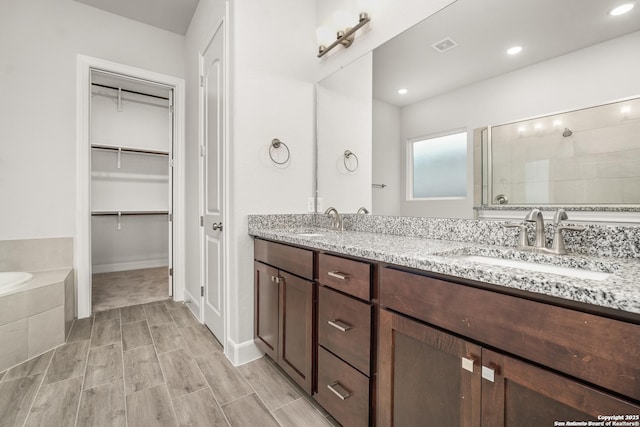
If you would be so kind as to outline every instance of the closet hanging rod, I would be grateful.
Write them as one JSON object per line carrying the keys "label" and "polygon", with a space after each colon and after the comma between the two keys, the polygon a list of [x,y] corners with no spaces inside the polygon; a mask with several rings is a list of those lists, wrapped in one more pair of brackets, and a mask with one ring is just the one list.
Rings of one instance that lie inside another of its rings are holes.
{"label": "closet hanging rod", "polygon": [[90,214],[93,216],[116,216],[120,215],[124,216],[131,215],[167,215],[170,213],[167,211],[95,211]]}
{"label": "closet hanging rod", "polygon": [[168,156],[169,152],[165,151],[153,150],[138,149],[134,148],[129,148],[110,146],[94,144],[91,144],[91,148],[100,150],[119,151],[144,154],[160,155],[164,156]]}
{"label": "closet hanging rod", "polygon": [[151,97],[159,99],[168,100],[170,100],[170,98],[156,95],[153,95],[141,92],[110,86],[96,83],[91,83],[91,85],[104,88],[116,90],[120,90],[124,92]]}

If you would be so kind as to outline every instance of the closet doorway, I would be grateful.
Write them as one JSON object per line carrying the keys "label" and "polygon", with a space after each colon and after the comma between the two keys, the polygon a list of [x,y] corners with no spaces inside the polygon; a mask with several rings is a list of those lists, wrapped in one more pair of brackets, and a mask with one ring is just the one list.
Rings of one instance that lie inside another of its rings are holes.
{"label": "closet doorway", "polygon": [[90,122],[89,126],[90,166],[91,309],[93,313],[115,308],[167,299],[173,295],[172,277],[173,271],[172,249],[173,223],[173,150],[174,144],[173,87],[92,68],[90,72]]}

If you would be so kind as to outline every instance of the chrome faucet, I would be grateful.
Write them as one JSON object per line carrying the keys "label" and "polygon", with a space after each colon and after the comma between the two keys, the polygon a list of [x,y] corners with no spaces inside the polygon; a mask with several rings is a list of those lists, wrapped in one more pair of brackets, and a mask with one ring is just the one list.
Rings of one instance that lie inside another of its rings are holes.
{"label": "chrome faucet", "polygon": [[366,214],[364,215],[371,213],[364,207],[360,207],[357,212],[357,214]]}
{"label": "chrome faucet", "polygon": [[325,212],[325,214],[330,216],[331,220],[331,227],[337,230],[344,231],[344,226],[342,217],[334,207],[329,207]]}
{"label": "chrome faucet", "polygon": [[505,224],[506,227],[520,228],[519,236],[517,248],[520,250],[526,250],[540,253],[560,255],[566,254],[566,250],[562,230],[574,231],[584,231],[583,227],[561,225],[561,221],[569,219],[564,209],[558,209],[554,216],[555,231],[553,241],[551,248],[546,248],[546,240],[544,230],[544,221],[542,212],[538,209],[534,208],[525,217],[525,222],[535,222],[535,240],[533,246],[529,243],[527,228],[524,224]]}
{"label": "chrome faucet", "polygon": [[535,235],[534,248],[546,248],[546,242],[544,224],[544,220],[542,212],[539,209],[533,208],[527,215],[524,220],[528,222],[535,222]]}

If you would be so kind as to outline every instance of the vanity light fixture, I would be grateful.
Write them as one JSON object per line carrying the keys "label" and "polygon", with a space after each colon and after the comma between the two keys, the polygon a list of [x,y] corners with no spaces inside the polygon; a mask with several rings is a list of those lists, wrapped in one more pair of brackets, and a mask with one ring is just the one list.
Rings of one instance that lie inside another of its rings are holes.
{"label": "vanity light fixture", "polygon": [[614,16],[619,16],[624,14],[628,12],[634,8],[635,4],[634,2],[629,2],[618,6],[614,8],[609,11],[609,15]]}
{"label": "vanity light fixture", "polygon": [[505,51],[510,55],[515,55],[521,52],[523,48],[521,47],[523,46],[514,46]]}
{"label": "vanity light fixture", "polygon": [[403,95],[407,94],[408,92],[409,91],[405,88],[402,88],[398,90],[398,94]]}
{"label": "vanity light fixture", "polygon": [[329,46],[320,45],[319,48],[317,57],[319,58],[323,56],[328,52],[337,46],[342,44],[346,49],[352,44],[355,38],[355,34],[357,30],[358,30],[368,23],[370,19],[367,13],[363,12],[359,14],[359,22],[353,27],[348,27],[344,30],[338,31],[336,35],[336,40],[332,42]]}

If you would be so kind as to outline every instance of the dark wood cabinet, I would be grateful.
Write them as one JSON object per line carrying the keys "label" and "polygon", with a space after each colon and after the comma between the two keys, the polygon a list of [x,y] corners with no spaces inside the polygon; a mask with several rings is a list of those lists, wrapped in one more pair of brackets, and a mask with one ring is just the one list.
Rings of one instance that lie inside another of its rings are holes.
{"label": "dark wood cabinet", "polygon": [[[255,275],[254,279],[255,317],[254,332],[256,345],[281,366],[281,368],[309,394],[313,393],[313,373],[314,301],[315,283],[306,277],[313,277],[313,253],[307,250],[265,241],[256,241],[255,249]],[[304,276],[303,278],[283,269],[287,267]],[[281,263],[281,265],[267,265],[264,261]]]}
{"label": "dark wood cabinet", "polygon": [[[377,426],[437,425],[458,426],[553,426],[555,422],[578,421],[598,421],[598,416],[640,414],[640,406],[636,399],[639,388],[637,379],[621,378],[624,374],[635,375],[638,346],[634,344],[638,338],[638,326],[524,299],[469,287],[421,275],[385,268],[380,274],[380,320],[379,325]],[[612,378],[603,378],[605,371],[617,376],[617,382]],[[631,349],[620,349],[620,343],[631,344]],[[584,380],[594,378],[600,381],[587,384]],[[616,397],[621,390],[628,398]],[[490,346],[505,352],[491,350]]]}

